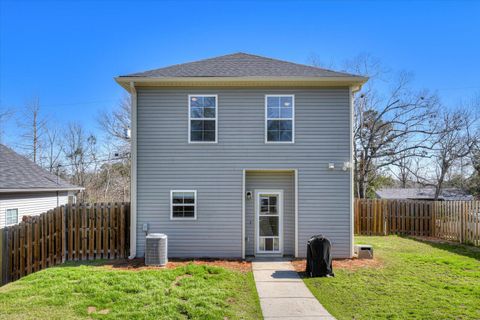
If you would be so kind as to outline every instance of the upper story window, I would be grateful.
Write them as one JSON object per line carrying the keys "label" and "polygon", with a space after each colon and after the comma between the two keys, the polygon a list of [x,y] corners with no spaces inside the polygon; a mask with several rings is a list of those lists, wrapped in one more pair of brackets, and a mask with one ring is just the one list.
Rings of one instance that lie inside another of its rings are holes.
{"label": "upper story window", "polygon": [[174,220],[196,220],[196,190],[171,190],[171,219]]}
{"label": "upper story window", "polygon": [[266,116],[265,133],[266,134],[265,141],[268,143],[294,143],[294,95],[266,95],[266,101],[265,112]]}
{"label": "upper story window", "polygon": [[18,209],[6,209],[6,226],[13,225],[18,223]]}
{"label": "upper story window", "polygon": [[217,102],[218,98],[217,95],[189,95],[189,143],[217,143]]}

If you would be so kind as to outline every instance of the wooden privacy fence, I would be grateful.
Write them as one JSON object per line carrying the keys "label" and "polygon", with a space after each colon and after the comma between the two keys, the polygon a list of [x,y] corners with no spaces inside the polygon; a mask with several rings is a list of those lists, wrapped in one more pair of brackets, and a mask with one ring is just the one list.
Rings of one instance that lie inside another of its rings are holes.
{"label": "wooden privacy fence", "polygon": [[129,243],[130,207],[128,203],[72,204],[56,208],[40,215],[32,217],[20,224],[2,229],[2,280],[5,283],[18,279],[33,272],[69,261],[124,258],[128,255]]}
{"label": "wooden privacy fence", "polygon": [[480,201],[425,201],[370,199],[355,199],[354,210],[354,233],[361,235],[378,235],[399,234],[417,236],[426,236],[476,245],[480,245]]}
{"label": "wooden privacy fence", "polygon": [[407,201],[393,200],[371,199],[355,199],[355,212],[354,219],[355,225],[354,229],[356,234],[369,235],[407,234],[421,236],[432,236],[433,214],[434,203],[430,201]]}
{"label": "wooden privacy fence", "polygon": [[437,201],[435,204],[435,236],[442,239],[480,246],[480,201]]}

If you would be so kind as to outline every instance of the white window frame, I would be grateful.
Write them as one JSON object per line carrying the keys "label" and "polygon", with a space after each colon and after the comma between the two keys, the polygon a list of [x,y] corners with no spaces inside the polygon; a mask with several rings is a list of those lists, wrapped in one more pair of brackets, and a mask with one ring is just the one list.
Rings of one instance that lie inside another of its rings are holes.
{"label": "white window frame", "polygon": [[[187,220],[197,220],[197,190],[171,190],[170,193],[170,220],[178,220],[182,221]],[[193,205],[189,204],[186,204],[188,206],[193,206],[194,208],[194,217],[174,217],[173,214],[173,207],[176,206],[184,206],[186,205],[184,204],[174,204],[173,201],[173,194],[177,192],[182,193],[184,193],[189,192],[194,194],[194,203]]]}
{"label": "white window frame", "polygon": [[[268,94],[266,95],[265,96],[265,121],[264,126],[265,124],[264,138],[265,144],[291,144],[295,143],[295,95],[293,94]],[[271,97],[291,97],[292,99],[292,117],[290,118],[276,118],[271,120],[291,120],[292,122],[292,141],[268,141],[268,119],[269,121],[268,114],[268,98]]]}
{"label": "white window frame", "polygon": [[[259,190],[254,190],[255,196],[255,254],[283,254],[284,250],[283,246],[284,236],[283,227],[284,205],[284,194],[282,189],[268,190],[261,189]],[[269,195],[278,195],[278,207],[279,227],[279,250],[275,251],[270,251],[260,250],[260,224],[259,220],[260,216],[260,195],[264,194]]]}
{"label": "white window frame", "polygon": [[[219,103],[217,94],[189,94],[188,97],[188,143],[191,144],[213,144],[218,143],[218,109]],[[216,104],[215,107],[215,118],[191,118],[191,97],[215,97]],[[191,121],[193,120],[215,120],[215,141],[192,141],[191,138]]]}
{"label": "white window frame", "polygon": [[[18,224],[19,220],[19,212],[18,208],[7,208],[9,209],[5,209],[5,226],[10,226]],[[7,223],[7,214],[9,210],[16,210],[17,214],[17,221],[16,223],[8,224]]]}

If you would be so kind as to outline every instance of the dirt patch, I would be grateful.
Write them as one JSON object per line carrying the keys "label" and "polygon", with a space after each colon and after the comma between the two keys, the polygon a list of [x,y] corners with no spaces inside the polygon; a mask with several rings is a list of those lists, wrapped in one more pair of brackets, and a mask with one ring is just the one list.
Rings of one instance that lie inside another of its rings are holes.
{"label": "dirt patch", "polygon": [[106,267],[117,269],[126,270],[137,271],[144,270],[173,269],[178,267],[187,265],[191,263],[198,265],[205,265],[221,267],[232,270],[236,271],[247,272],[251,271],[251,262],[244,261],[240,260],[222,259],[173,259],[169,261],[165,267],[146,266],[143,259],[136,259],[129,260],[125,259],[105,261],[102,265]]}
{"label": "dirt patch", "polygon": [[[367,267],[370,268],[379,268],[383,266],[383,263],[377,259],[361,259],[353,258],[351,259],[339,259],[333,260],[333,270],[337,269],[354,270]],[[306,268],[306,259],[300,259],[292,261],[293,266],[297,272],[304,272]]]}
{"label": "dirt patch", "polygon": [[103,315],[109,314],[110,310],[111,309],[104,309],[97,312],[97,311],[96,307],[90,306],[87,309],[87,313],[90,314],[95,313]]}
{"label": "dirt patch", "polygon": [[172,282],[171,287],[176,286],[181,286],[180,281],[185,278],[189,278],[193,276],[189,274],[184,274],[186,275],[182,275],[177,277],[176,278],[174,282]]}

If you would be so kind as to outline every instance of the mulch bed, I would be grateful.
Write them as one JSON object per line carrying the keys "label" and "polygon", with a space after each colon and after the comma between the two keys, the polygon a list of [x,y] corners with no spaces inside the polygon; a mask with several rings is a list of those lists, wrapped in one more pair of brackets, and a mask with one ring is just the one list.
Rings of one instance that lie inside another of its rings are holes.
{"label": "mulch bed", "polygon": [[[132,260],[124,259],[104,261],[101,265],[109,268],[134,271],[147,270],[151,270],[172,269],[190,264],[215,266],[225,268],[231,270],[243,272],[248,272],[252,270],[251,263],[250,261],[246,261],[231,259],[170,259],[165,267],[146,266],[143,258],[138,258]],[[377,259],[341,259],[333,260],[333,269],[341,269],[354,270],[366,267],[373,268],[379,268],[383,266],[383,263]],[[304,272],[306,267],[306,259],[298,259],[291,262],[297,272]]]}
{"label": "mulch bed", "polygon": [[[377,259],[361,259],[353,258],[351,259],[341,259],[333,260],[333,270],[338,269],[354,270],[367,267],[372,268],[379,268],[383,266],[382,262]],[[306,260],[304,259],[293,260],[292,263],[294,267],[297,272],[304,272],[306,268]]]}
{"label": "mulch bed", "polygon": [[205,265],[221,267],[232,270],[236,271],[245,272],[251,271],[251,262],[243,261],[239,260],[219,259],[170,259],[166,266],[162,267],[150,266],[145,266],[144,259],[138,258],[130,260],[126,259],[105,261],[102,266],[123,270],[139,271],[142,270],[150,270],[173,269],[178,267],[187,265],[191,263],[198,265]]}

